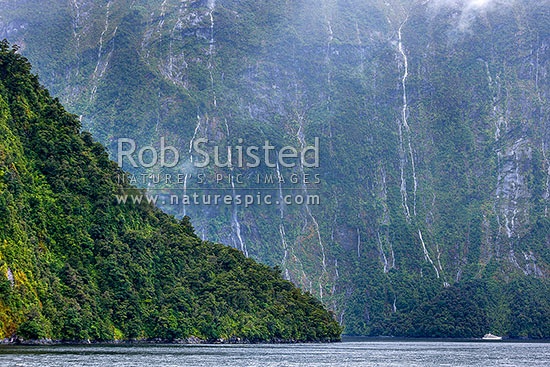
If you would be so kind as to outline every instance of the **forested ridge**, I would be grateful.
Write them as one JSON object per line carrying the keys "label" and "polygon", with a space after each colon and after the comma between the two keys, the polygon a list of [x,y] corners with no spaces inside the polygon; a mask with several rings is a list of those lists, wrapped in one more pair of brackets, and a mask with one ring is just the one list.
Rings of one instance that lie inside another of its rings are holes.
{"label": "forested ridge", "polygon": [[[119,137],[135,139],[137,145],[158,147],[161,138],[179,150],[183,167],[203,159],[189,150],[190,142],[208,138],[207,150],[270,142],[276,147],[309,145],[320,138],[320,167],[302,170],[298,167],[214,168],[197,169],[194,174],[242,175],[244,190],[259,187],[250,177],[285,177],[287,182],[261,185],[277,199],[280,193],[305,194],[304,186],[290,183],[291,175],[319,174],[321,182],[307,185],[310,194],[320,194],[320,205],[253,205],[248,208],[224,205],[164,205],[159,199],[161,210],[180,219],[188,215],[201,239],[231,245],[261,263],[281,268],[283,277],[316,297],[335,314],[346,334],[376,336],[385,335],[423,337],[480,337],[489,332],[505,337],[550,338],[550,1],[546,0],[185,0],[74,0],[6,0],[0,3],[0,37],[22,46],[19,52],[30,59],[42,82],[106,149],[114,160]],[[137,175],[178,174],[181,169],[137,168],[124,166]],[[215,191],[215,181],[200,185],[190,176],[186,188],[197,194]],[[165,193],[181,195],[184,185],[167,185]]]}
{"label": "forested ridge", "polygon": [[123,172],[109,158],[103,146],[95,142],[89,133],[80,131],[79,118],[66,112],[62,105],[41,86],[27,59],[19,55],[16,48],[3,41],[0,45],[0,338],[76,340],[150,339],[175,340],[193,336],[206,340],[238,340],[259,341],[282,340],[319,341],[338,340],[341,332],[340,326],[318,300],[282,279],[280,271],[257,263],[233,248],[201,240],[195,233],[188,217],[179,220],[146,203],[139,205],[116,205],[115,194],[135,188],[121,186],[116,179]]}

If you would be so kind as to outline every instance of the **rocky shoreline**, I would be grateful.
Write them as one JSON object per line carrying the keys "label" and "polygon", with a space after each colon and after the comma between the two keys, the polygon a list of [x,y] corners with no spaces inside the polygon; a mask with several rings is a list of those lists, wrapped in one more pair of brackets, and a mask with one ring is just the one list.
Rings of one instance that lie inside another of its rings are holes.
{"label": "rocky shoreline", "polygon": [[103,344],[285,344],[308,343],[334,343],[341,342],[341,339],[311,340],[280,339],[262,340],[251,340],[235,337],[227,339],[222,339],[208,340],[192,336],[187,338],[170,340],[158,338],[149,339],[105,340],[62,340],[42,339],[28,340],[18,337],[0,339],[0,345],[27,345],[31,346],[46,345],[80,345]]}

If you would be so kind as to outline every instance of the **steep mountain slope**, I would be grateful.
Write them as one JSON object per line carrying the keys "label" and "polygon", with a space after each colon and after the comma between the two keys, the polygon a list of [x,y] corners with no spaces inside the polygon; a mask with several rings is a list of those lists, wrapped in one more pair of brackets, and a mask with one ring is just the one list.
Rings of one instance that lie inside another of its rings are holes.
{"label": "steep mountain slope", "polygon": [[90,133],[80,133],[80,125],[76,117],[67,113],[57,99],[53,99],[30,72],[30,64],[2,41],[0,50],[0,338],[12,337],[93,340],[158,338],[170,340],[195,336],[205,339],[244,338],[252,341],[277,339],[296,340],[337,340],[341,330],[333,318],[313,296],[303,293],[281,277],[279,272],[246,258],[233,248],[202,241],[195,234],[187,216],[181,222],[148,204],[116,205],[115,194],[136,190],[116,183],[121,171],[108,157],[102,146],[92,141]]}
{"label": "steep mountain slope", "polygon": [[[549,141],[550,9],[549,1],[391,0],[205,0],[19,1],[1,2],[0,34],[22,46],[22,52],[35,62],[43,82],[82,119],[82,124],[115,155],[118,136],[158,145],[160,135],[186,152],[192,140],[207,136],[213,144],[236,146],[240,137],[251,145],[267,139],[279,146],[299,146],[321,136],[321,168],[311,169],[260,168],[234,171],[248,177],[262,175],[321,174],[321,183],[307,187],[285,184],[280,188],[303,194],[308,190],[321,193],[321,206],[280,205],[245,208],[226,206],[162,207],[177,216],[190,215],[201,238],[231,244],[256,260],[281,267],[286,278],[312,293],[334,310],[348,333],[373,334],[476,336],[486,331],[515,336],[548,336],[549,219],[550,181]],[[456,313],[449,307],[460,300]],[[437,323],[418,310],[437,317]],[[280,193],[275,182],[273,196]],[[197,184],[189,177],[189,188]]]}

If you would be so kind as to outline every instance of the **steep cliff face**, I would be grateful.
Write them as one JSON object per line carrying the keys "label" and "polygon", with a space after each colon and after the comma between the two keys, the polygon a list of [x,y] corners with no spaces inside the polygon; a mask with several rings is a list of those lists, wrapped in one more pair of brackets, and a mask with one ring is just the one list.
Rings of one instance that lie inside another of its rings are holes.
{"label": "steep cliff face", "polygon": [[271,341],[327,341],[339,339],[341,330],[334,318],[313,295],[307,295],[282,278],[278,271],[249,259],[233,248],[203,241],[197,237],[187,217],[180,221],[162,212],[149,203],[127,206],[117,204],[116,195],[137,190],[117,181],[121,171],[108,157],[103,146],[93,141],[89,133],[81,132],[79,121],[71,115],[39,85],[37,77],[31,74],[29,62],[3,41],[0,46],[0,338],[4,342],[14,338],[69,340],[159,339],[166,340],[185,339]]}
{"label": "steep cliff face", "polygon": [[[268,139],[278,146],[292,145],[298,148],[321,136],[321,168],[315,169],[260,168],[253,170],[224,171],[229,174],[289,176],[320,173],[321,183],[313,187],[321,196],[321,205],[237,207],[233,206],[163,207],[174,215],[190,215],[201,237],[230,244],[257,260],[280,266],[286,277],[330,306],[350,334],[413,334],[414,325],[422,322],[413,310],[430,306],[434,298],[474,297],[481,312],[491,327],[512,335],[532,334],[498,313],[514,314],[515,290],[521,280],[543,285],[550,274],[548,203],[550,199],[549,107],[550,69],[550,4],[546,1],[335,1],[230,0],[206,1],[143,1],[115,0],[103,2],[57,0],[45,2],[1,2],[0,34],[23,46],[21,52],[33,60],[43,81],[114,154],[116,137],[131,137],[143,143],[157,143],[162,135],[186,152],[195,139],[206,136],[213,144],[236,145],[239,137],[253,143]],[[410,329],[396,329],[394,320],[408,320]],[[278,197],[287,186],[273,183],[273,196]],[[185,173],[186,185],[193,188],[195,172]],[[292,192],[305,194],[312,187],[298,186]],[[484,289],[488,299],[482,300],[477,287]]]}

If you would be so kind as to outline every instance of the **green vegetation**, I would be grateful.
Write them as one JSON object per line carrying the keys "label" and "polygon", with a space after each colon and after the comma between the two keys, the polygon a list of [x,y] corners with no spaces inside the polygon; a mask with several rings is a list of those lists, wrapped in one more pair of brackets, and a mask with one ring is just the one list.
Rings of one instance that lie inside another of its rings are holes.
{"label": "green vegetation", "polygon": [[170,340],[195,336],[205,339],[236,338],[258,341],[282,339],[310,341],[339,339],[341,330],[333,318],[313,296],[304,293],[282,278],[279,271],[247,259],[237,250],[217,244],[201,241],[195,234],[188,217],[178,220],[149,205],[116,205],[115,194],[134,188],[117,185],[117,176],[123,172],[110,160],[102,145],[93,141],[90,133],[81,133],[78,119],[66,112],[61,104],[39,85],[38,78],[30,73],[31,65],[5,41],[0,44],[0,339],[17,335],[26,339],[48,338],[66,340],[96,340],[160,338]]}
{"label": "green vegetation", "polygon": [[[186,154],[192,137],[209,138],[212,144],[236,146],[240,137],[248,144],[262,144],[266,138],[277,146],[299,146],[298,130],[310,144],[315,136],[321,138],[321,168],[305,172],[321,175],[321,184],[311,188],[321,195],[321,206],[254,206],[237,211],[242,238],[252,259],[278,267],[287,278],[322,301],[345,327],[345,334],[419,336],[481,336],[489,331],[502,336],[549,337],[550,291],[550,99],[550,7],[548,1],[524,0],[461,15],[462,1],[447,1],[448,7],[434,8],[435,1],[388,0],[248,0],[216,1],[144,0],[80,1],[69,7],[66,0],[48,0],[48,6],[34,0],[3,3],[0,32],[23,46],[21,53],[30,59],[45,84],[114,157],[117,137],[134,138],[139,145],[158,144],[160,136]],[[188,207],[187,212],[201,238],[238,247],[231,206]],[[91,241],[73,229],[81,224],[63,220],[60,224],[94,255],[105,240],[112,249],[112,237],[98,238],[91,227]],[[404,60],[398,46],[400,28],[403,52],[408,56],[407,105],[409,132],[402,121]],[[258,187],[245,178],[276,173],[272,168],[233,170],[243,176],[247,187]],[[67,176],[79,190],[89,190],[76,174]],[[182,207],[166,205],[161,209],[182,218]],[[45,236],[28,239],[52,247],[68,241],[46,243]],[[98,210],[82,204],[78,207],[85,217]],[[140,246],[154,237],[129,236]],[[21,101],[17,113],[24,116],[29,102]],[[286,178],[301,171],[280,168]],[[116,217],[111,210],[99,209],[108,218]],[[126,268],[116,263],[103,262],[99,265]],[[206,174],[231,172],[209,168]],[[30,203],[48,208],[48,200]],[[35,325],[31,322],[24,327],[30,333]],[[125,226],[136,225],[125,216]],[[134,269],[126,271],[133,283]],[[41,324],[41,313],[32,319]],[[62,208],[78,205],[69,201]],[[118,283],[128,279],[114,276]],[[23,275],[13,270],[15,279]]]}
{"label": "green vegetation", "polygon": [[[394,313],[389,309],[373,312],[374,316],[369,324],[358,322],[350,325],[371,335],[388,335],[410,337],[478,338],[489,332],[514,338],[546,338],[550,332],[550,316],[547,311],[550,306],[550,296],[547,282],[523,277],[518,278],[508,283],[494,279],[482,279],[461,283],[448,288],[431,290],[432,295],[418,294],[423,288],[410,284],[410,291],[417,294],[408,298],[409,302],[398,303],[399,311]],[[361,305],[361,300],[354,300],[354,306]]]}

